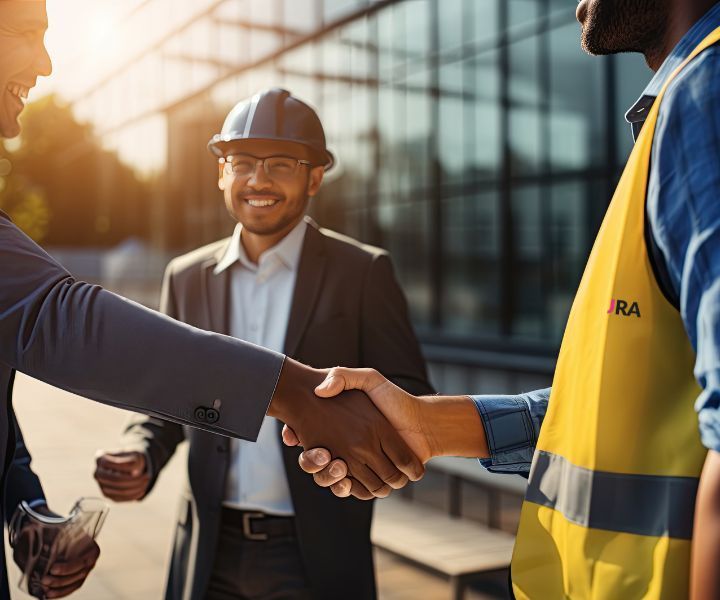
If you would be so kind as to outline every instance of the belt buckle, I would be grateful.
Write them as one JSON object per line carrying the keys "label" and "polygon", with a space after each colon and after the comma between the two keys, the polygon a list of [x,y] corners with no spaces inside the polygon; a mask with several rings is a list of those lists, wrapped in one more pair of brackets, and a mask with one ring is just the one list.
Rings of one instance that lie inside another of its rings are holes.
{"label": "belt buckle", "polygon": [[258,512],[246,512],[242,514],[243,534],[246,539],[256,541],[266,541],[269,536],[264,533],[253,533],[251,524],[253,519],[264,519],[265,517],[264,513]]}

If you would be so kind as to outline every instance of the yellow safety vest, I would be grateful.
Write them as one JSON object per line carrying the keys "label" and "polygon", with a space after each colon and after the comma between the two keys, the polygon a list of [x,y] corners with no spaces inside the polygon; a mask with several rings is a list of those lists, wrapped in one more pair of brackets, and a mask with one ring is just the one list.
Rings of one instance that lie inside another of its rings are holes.
{"label": "yellow safety vest", "polygon": [[571,311],[562,344],[547,413],[538,440],[511,568],[514,595],[519,600],[589,599],[593,600],[680,599],[688,597],[690,554],[695,497],[706,450],[701,444],[694,402],[701,391],[692,374],[695,357],[678,311],[664,298],[653,273],[645,242],[645,202],[653,137],[662,98],[671,80],[698,54],[720,40],[720,28],[706,38],[666,82],[645,123],[602,224]]}

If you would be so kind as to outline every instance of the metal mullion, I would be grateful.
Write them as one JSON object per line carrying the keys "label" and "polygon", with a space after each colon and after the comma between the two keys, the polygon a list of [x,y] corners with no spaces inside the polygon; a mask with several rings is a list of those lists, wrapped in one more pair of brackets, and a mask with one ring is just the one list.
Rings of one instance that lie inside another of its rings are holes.
{"label": "metal mullion", "polygon": [[[244,20],[229,20],[212,17],[211,21],[230,27],[246,30],[254,30],[282,35],[284,39],[289,36],[296,39],[305,36],[304,32],[287,28],[281,25],[266,25]],[[275,8],[275,13],[280,21],[283,17],[284,11],[282,6]]]}
{"label": "metal mullion", "polygon": [[367,17],[368,21],[368,32],[374,42],[376,50],[372,62],[372,76],[375,80],[374,84],[369,84],[368,89],[372,95],[371,105],[373,112],[371,120],[371,135],[373,147],[373,157],[375,177],[370,177],[367,182],[368,202],[368,209],[366,213],[364,226],[366,234],[371,241],[382,246],[381,232],[377,213],[379,201],[379,174],[382,167],[382,159],[380,151],[379,117],[380,111],[380,47],[378,17],[376,13]]}
{"label": "metal mullion", "polygon": [[[462,106],[462,112],[465,125],[463,129],[463,150],[465,154],[465,165],[462,171],[462,192],[463,204],[470,197],[475,190],[468,183],[468,166],[472,160],[474,165],[475,152],[477,143],[476,138],[477,125],[476,120],[476,105],[471,103],[471,109],[467,108],[469,104],[465,97],[469,89],[471,95],[475,96],[477,80],[475,67],[468,67],[468,57],[462,56],[461,61],[461,71],[463,83]],[[463,18],[463,23],[461,37],[461,47],[465,47],[473,32],[475,21],[469,18]],[[466,231],[466,238],[462,241],[470,251],[468,261],[471,266],[474,262],[472,251],[475,237],[469,227]],[[463,16],[473,14],[471,6],[475,0],[465,0],[462,4]]]}
{"label": "metal mullion", "polygon": [[432,102],[430,148],[430,168],[432,193],[429,204],[430,248],[429,247],[431,292],[431,307],[430,322],[433,327],[441,328],[443,323],[444,293],[444,283],[442,273],[442,265],[444,258],[444,251],[442,209],[442,173],[440,157],[440,138],[439,134],[440,120],[440,95],[435,92],[439,87],[439,0],[433,0],[430,5],[432,9],[431,25],[430,29],[432,54],[429,62],[432,84],[431,88],[435,91],[431,94]]}
{"label": "metal mullion", "polygon": [[614,192],[616,184],[615,180],[618,167],[617,138],[617,121],[623,117],[618,109],[617,102],[617,56],[610,55],[604,58],[604,73],[603,90],[605,91],[606,121],[606,130],[608,133],[608,138],[605,143],[606,147],[606,155],[607,199],[608,205]]}
{"label": "metal mullion", "polygon": [[510,143],[510,101],[509,92],[510,64],[509,45],[506,41],[508,36],[509,20],[507,0],[495,0],[499,2],[498,19],[498,29],[501,41],[499,57],[501,115],[500,134],[503,147],[499,200],[500,204],[499,210],[501,225],[500,292],[501,296],[500,325],[500,332],[502,336],[509,337],[512,332],[512,323],[514,312],[513,284],[512,275],[514,268],[514,239],[512,224],[511,162],[512,154]]}
{"label": "metal mullion", "polygon": [[[393,54],[397,57],[399,48],[403,58],[400,67],[395,66],[393,76],[393,93],[395,113],[395,120],[397,124],[401,124],[401,138],[407,141],[408,137],[407,110],[408,104],[407,77],[407,13],[404,9],[400,12],[400,5],[396,5],[390,10],[394,11],[393,18],[393,22],[399,22],[394,27],[402,26],[402,35],[397,35],[398,29],[394,29],[396,33],[395,40],[402,40],[402,46],[398,43],[393,45]],[[396,201],[400,201],[399,206],[406,203],[409,198],[405,196],[406,192],[401,189],[400,182],[399,178],[396,196]],[[397,17],[399,11],[402,16],[402,24]],[[396,101],[398,98],[402,98],[402,103]],[[397,85],[401,80],[403,85]],[[396,124],[396,132],[398,132],[398,128]]]}
{"label": "metal mullion", "polygon": [[[541,172],[548,175],[548,184],[540,184],[540,215],[541,263],[540,267],[541,279],[541,296],[543,320],[542,327],[543,335],[547,338],[553,334],[548,316],[549,299],[551,294],[553,271],[551,245],[551,211],[553,178],[552,173],[553,169],[550,157],[551,149],[551,133],[550,129],[552,81],[552,71],[550,67],[550,41],[551,29],[545,27],[546,15],[538,21],[538,28],[537,32],[540,48],[538,55],[538,68],[540,76],[540,110],[541,126],[540,137],[542,154],[540,168]],[[539,0],[542,14],[547,15],[549,8],[549,0]]]}

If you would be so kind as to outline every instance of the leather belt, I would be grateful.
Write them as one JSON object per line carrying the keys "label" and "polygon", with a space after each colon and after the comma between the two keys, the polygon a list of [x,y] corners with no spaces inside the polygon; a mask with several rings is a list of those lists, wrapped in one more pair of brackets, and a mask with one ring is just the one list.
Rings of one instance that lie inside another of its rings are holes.
{"label": "leather belt", "polygon": [[295,537],[295,522],[294,517],[285,517],[267,514],[255,511],[246,511],[222,507],[222,520],[223,524],[239,529],[246,540],[257,541],[265,541],[271,538],[282,538]]}

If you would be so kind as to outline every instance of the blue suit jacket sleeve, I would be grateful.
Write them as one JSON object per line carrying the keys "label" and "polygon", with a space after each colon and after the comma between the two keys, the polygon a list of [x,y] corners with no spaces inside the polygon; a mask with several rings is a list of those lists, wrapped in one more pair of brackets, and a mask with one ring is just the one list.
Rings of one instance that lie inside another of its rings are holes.
{"label": "blue suit jacket sleeve", "polygon": [[31,456],[25,444],[23,436],[11,408],[10,416],[14,424],[15,444],[15,455],[7,474],[4,502],[5,510],[5,517],[8,522],[12,517],[17,506],[24,500],[30,503],[37,501],[45,501],[45,496],[39,479],[32,469],[31,464]]}
{"label": "blue suit jacket sleeve", "polygon": [[[256,439],[280,373],[284,356],[232,338],[195,329],[111,293],[98,286],[78,281],[0,213],[0,361],[35,378],[69,391],[107,404],[202,428],[212,432],[250,440]],[[194,416],[195,407],[212,405],[217,400],[221,401],[220,419],[215,424],[199,423]]]}

